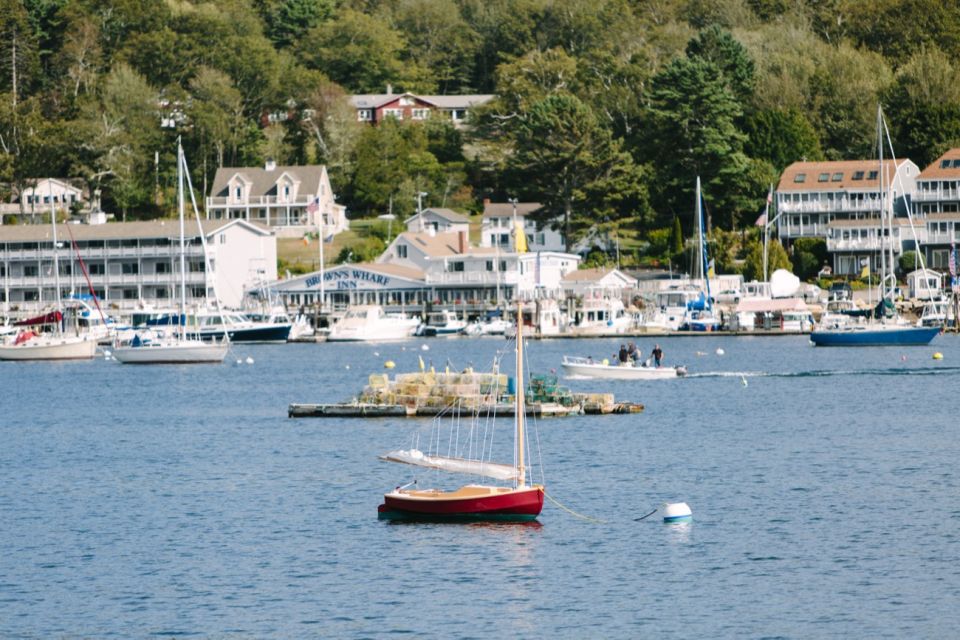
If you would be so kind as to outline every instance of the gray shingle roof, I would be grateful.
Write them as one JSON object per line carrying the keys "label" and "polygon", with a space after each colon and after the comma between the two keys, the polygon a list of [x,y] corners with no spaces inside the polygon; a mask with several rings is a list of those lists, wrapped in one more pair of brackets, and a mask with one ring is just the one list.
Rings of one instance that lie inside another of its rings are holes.
{"label": "gray shingle roof", "polygon": [[222,167],[217,169],[210,192],[211,197],[225,197],[229,195],[227,191],[229,181],[234,175],[239,174],[252,184],[250,194],[253,197],[268,195],[276,195],[276,182],[285,172],[301,183],[301,194],[316,194],[324,171],[324,165],[309,165],[307,166],[278,166],[269,171],[262,167]]}
{"label": "gray shingle roof", "polygon": [[[58,241],[69,242],[70,232],[76,240],[136,239],[143,238],[179,238],[179,221],[175,219],[164,219],[160,220],[109,223],[100,225],[70,224],[68,229],[66,224],[57,224]],[[0,225],[0,242],[52,242],[52,230],[49,224]],[[271,235],[272,231],[257,223],[238,220],[202,220],[202,229],[207,237],[222,228],[232,224],[239,223],[250,226],[265,235]],[[189,238],[199,236],[196,220],[185,220],[185,236]]]}

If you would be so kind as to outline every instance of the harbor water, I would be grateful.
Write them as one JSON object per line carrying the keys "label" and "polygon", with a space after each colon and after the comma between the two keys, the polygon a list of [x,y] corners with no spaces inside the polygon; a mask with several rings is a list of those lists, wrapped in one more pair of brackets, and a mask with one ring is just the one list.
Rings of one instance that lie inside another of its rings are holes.
{"label": "harbor water", "polygon": [[[105,360],[70,363],[0,363],[0,638],[92,637],[359,638],[403,634],[418,638],[585,637],[737,638],[955,637],[960,619],[960,420],[960,338],[947,335],[927,347],[816,349],[803,337],[641,338],[636,343],[647,354],[659,341],[668,365],[685,364],[691,375],[683,379],[648,382],[561,380],[575,391],[604,392],[647,405],[643,414],[559,418],[536,423],[549,499],[537,525],[397,524],[376,519],[384,491],[433,473],[378,461],[377,455],[406,444],[421,420],[287,419],[288,403],[346,401],[391,359],[399,372],[418,370],[418,357],[438,368],[488,368],[503,339],[436,339],[377,345],[325,344],[234,346],[225,365],[132,367]],[[563,354],[610,358],[621,341],[597,339],[528,342],[530,371],[559,370]],[[669,526],[657,516],[636,520],[664,502],[687,502],[694,520]]]}

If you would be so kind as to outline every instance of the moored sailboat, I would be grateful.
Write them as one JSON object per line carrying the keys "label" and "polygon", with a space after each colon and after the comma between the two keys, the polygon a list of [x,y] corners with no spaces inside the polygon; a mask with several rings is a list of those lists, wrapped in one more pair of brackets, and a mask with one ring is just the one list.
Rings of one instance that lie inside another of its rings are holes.
{"label": "moored sailboat", "polygon": [[814,346],[922,346],[930,343],[943,329],[939,326],[918,326],[909,322],[900,316],[895,305],[897,283],[894,271],[893,233],[883,234],[892,223],[892,208],[885,201],[889,169],[893,171],[890,181],[896,176],[896,161],[894,157],[885,165],[883,157],[883,147],[886,128],[881,108],[878,106],[877,123],[878,157],[879,161],[878,184],[880,199],[881,238],[880,251],[881,276],[879,289],[881,301],[864,317],[848,316],[841,321],[837,316],[825,316],[809,336]]}
{"label": "moored sailboat", "polygon": [[[532,521],[541,513],[545,494],[544,485],[527,483],[528,466],[525,457],[525,407],[523,375],[523,322],[517,324],[516,345],[516,378],[518,382],[515,394],[514,448],[515,464],[507,464],[445,456],[431,456],[415,450],[397,451],[384,455],[381,459],[448,471],[474,474],[496,479],[513,481],[509,486],[469,484],[452,491],[399,487],[385,494],[383,503],[378,507],[378,518],[392,520],[493,521]],[[522,228],[517,234],[517,252],[526,251]]]}
{"label": "moored sailboat", "polygon": [[180,263],[181,287],[180,308],[176,330],[173,334],[167,334],[154,338],[137,335],[129,344],[117,345],[112,352],[117,361],[127,364],[176,364],[199,363],[222,363],[230,346],[227,337],[220,341],[205,342],[195,337],[189,337],[186,321],[186,259],[184,219],[184,175],[186,171],[186,163],[182,147],[178,140],[178,203],[180,227]]}

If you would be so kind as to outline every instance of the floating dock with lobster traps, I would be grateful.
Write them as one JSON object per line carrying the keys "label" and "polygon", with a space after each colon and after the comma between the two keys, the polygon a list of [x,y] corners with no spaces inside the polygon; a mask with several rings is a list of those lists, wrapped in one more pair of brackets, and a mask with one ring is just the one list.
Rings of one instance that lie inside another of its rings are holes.
{"label": "floating dock with lobster traps", "polygon": [[[478,373],[469,370],[459,373],[418,372],[397,374],[392,380],[387,374],[372,374],[361,394],[350,402],[323,404],[289,404],[288,417],[352,417],[363,418],[386,417],[431,417],[443,414],[514,416],[515,412],[513,397],[516,391],[515,380],[499,373]],[[525,413],[529,416],[552,417],[586,414],[598,415],[642,412],[644,407],[640,403],[616,402],[612,393],[575,393],[560,385],[555,375],[533,375],[526,391]]]}

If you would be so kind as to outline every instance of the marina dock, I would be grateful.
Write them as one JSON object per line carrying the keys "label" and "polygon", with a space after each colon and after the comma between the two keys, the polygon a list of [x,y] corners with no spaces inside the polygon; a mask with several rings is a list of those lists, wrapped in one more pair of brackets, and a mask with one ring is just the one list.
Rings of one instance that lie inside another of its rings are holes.
{"label": "marina dock", "polygon": [[[442,414],[463,415],[492,415],[511,417],[515,415],[514,406],[507,404],[470,408],[459,405],[444,407],[387,404],[357,403],[304,404],[298,403],[289,404],[288,418],[342,418],[346,417],[363,418],[420,417],[434,417]],[[599,415],[633,413],[641,413],[644,409],[643,404],[623,402],[608,404],[592,401],[584,400],[580,403],[572,406],[566,406],[556,403],[536,403],[527,405],[525,415],[532,417],[561,417],[575,415]]]}

